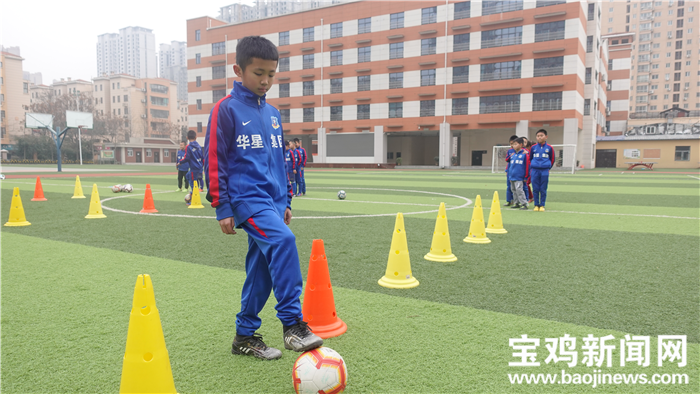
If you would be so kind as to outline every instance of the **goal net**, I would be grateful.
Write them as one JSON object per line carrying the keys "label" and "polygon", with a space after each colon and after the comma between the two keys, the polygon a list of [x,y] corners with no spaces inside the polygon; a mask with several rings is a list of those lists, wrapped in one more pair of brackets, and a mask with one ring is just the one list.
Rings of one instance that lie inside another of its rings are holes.
{"label": "goal net", "polygon": [[[555,152],[555,163],[551,170],[552,172],[574,173],[576,166],[576,144],[550,144],[553,148]],[[510,148],[510,146],[493,146],[492,165],[492,173],[504,173],[507,164],[505,160],[507,152]]]}

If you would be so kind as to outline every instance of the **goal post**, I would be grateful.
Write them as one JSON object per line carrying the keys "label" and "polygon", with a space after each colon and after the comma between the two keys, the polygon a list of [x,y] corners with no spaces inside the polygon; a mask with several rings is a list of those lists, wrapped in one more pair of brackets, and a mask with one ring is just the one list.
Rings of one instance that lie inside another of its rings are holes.
{"label": "goal post", "polygon": [[[550,144],[553,148],[555,152],[555,163],[551,170],[552,172],[567,173],[574,174],[576,167],[576,144]],[[510,146],[493,146],[492,163],[492,173],[504,173],[507,164],[505,160],[507,152],[510,148]]]}

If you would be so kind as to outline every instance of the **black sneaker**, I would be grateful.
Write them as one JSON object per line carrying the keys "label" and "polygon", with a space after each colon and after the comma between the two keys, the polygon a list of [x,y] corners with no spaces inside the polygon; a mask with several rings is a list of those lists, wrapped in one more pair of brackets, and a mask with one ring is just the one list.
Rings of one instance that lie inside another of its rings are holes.
{"label": "black sneaker", "polygon": [[312,333],[307,323],[300,319],[297,319],[297,323],[290,326],[284,326],[283,331],[284,344],[286,349],[302,352],[317,348],[323,345],[323,339]]}
{"label": "black sneaker", "polygon": [[503,205],[505,206],[508,207],[506,206],[511,206],[512,202],[508,202],[505,204]]}
{"label": "black sneaker", "polygon": [[510,207],[513,209],[515,209],[520,208],[522,206],[518,203],[515,204]]}
{"label": "black sneaker", "polygon": [[232,354],[253,356],[265,360],[271,360],[278,359],[282,356],[282,352],[278,349],[269,347],[264,343],[260,334],[255,333],[251,336],[244,336],[236,335],[232,345]]}

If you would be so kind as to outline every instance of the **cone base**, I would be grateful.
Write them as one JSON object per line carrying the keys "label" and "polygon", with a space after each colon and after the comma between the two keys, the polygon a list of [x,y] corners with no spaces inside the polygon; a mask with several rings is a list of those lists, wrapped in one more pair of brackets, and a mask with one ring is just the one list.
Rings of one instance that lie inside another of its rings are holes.
{"label": "cone base", "polygon": [[435,254],[429,253],[424,256],[425,260],[437,262],[453,262],[458,260],[457,258],[454,254],[446,255],[437,255]]}
{"label": "cone base", "polygon": [[70,198],[75,199],[79,199],[86,198],[86,196],[82,195],[84,196],[73,196]]}
{"label": "cone base", "polygon": [[155,209],[143,209],[139,212],[142,213],[156,213],[159,211],[154,208]]}
{"label": "cone base", "polygon": [[416,287],[419,285],[419,281],[414,277],[407,279],[398,279],[400,280],[388,278],[385,276],[378,281],[378,284],[384,287],[389,288],[404,289]]}
{"label": "cone base", "polygon": [[483,238],[470,237],[466,237],[463,241],[468,243],[485,244],[489,243],[492,241],[490,239],[485,237]]}
{"label": "cone base", "polygon": [[205,208],[204,206],[200,204],[201,205],[192,205],[188,206],[188,209],[201,209]]}
{"label": "cone base", "polygon": [[31,223],[25,220],[26,221],[18,222],[8,222],[4,224],[4,226],[13,227],[23,226],[27,226],[31,225]]}
{"label": "cone base", "polygon": [[506,230],[502,228],[500,229],[492,229],[486,228],[485,231],[486,233],[499,234],[506,234],[507,232]]}
{"label": "cone base", "polygon": [[49,201],[45,198],[32,198],[31,201]]}
{"label": "cone base", "polygon": [[106,217],[106,215],[102,214],[90,214],[85,217],[87,219],[107,218]]}
{"label": "cone base", "polygon": [[335,337],[337,337],[343,334],[347,331],[347,327],[346,323],[339,318],[335,322],[331,324],[322,326],[316,325],[309,323],[309,327],[312,329],[314,334],[324,339]]}

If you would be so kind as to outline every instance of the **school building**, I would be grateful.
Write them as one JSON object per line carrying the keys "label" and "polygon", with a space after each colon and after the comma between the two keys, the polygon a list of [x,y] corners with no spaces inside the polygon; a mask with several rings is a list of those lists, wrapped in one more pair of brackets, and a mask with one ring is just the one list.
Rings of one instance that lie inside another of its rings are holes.
{"label": "school building", "polygon": [[248,22],[230,24],[208,16],[187,20],[187,56],[189,104],[188,127],[203,141],[210,112],[216,102],[230,92],[234,81],[235,47],[241,37],[261,34],[277,45],[280,57],[275,85],[266,95],[269,102],[280,110],[286,138],[300,137],[315,163],[393,163],[400,157],[402,165],[490,166],[493,146],[507,145],[510,134],[534,138],[538,128],[548,129],[550,144],[577,144],[576,160],[587,168],[595,166],[596,136],[607,132],[608,39],[601,37],[600,2],[563,0],[455,1],[356,1]]}

